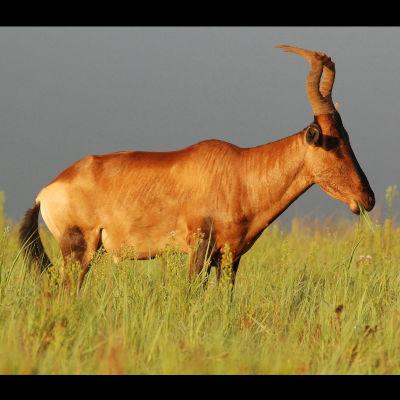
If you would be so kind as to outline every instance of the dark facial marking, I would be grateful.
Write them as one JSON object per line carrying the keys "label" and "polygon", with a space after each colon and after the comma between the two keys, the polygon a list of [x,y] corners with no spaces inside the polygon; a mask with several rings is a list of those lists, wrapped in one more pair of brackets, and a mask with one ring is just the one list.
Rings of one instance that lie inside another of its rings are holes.
{"label": "dark facial marking", "polygon": [[[328,151],[333,150],[339,147],[340,141],[338,137],[323,134],[322,130],[318,123],[316,117],[313,123],[309,125],[306,131],[306,139],[307,143],[316,145]],[[339,114],[337,114],[337,117],[334,116],[335,123],[338,123],[339,127],[338,129],[341,136],[345,136],[341,134],[342,129],[346,136],[347,133],[341,123]]]}
{"label": "dark facial marking", "polygon": [[346,130],[343,125],[342,120],[339,114],[337,112],[333,114],[333,118],[335,123],[335,126],[340,135],[341,138],[348,140],[349,138],[348,134]]}
{"label": "dark facial marking", "polygon": [[339,146],[340,142],[338,138],[333,136],[323,135],[322,146],[327,151],[335,149]]}

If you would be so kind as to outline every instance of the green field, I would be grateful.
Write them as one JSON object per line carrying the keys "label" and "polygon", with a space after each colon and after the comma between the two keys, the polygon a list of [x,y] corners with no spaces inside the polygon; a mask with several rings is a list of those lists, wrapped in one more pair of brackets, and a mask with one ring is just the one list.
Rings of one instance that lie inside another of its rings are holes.
{"label": "green field", "polygon": [[[185,256],[170,248],[153,261],[127,261],[115,266],[107,255],[99,253],[83,287],[79,293],[59,284],[62,261],[56,245],[42,226],[41,233],[46,249],[55,264],[49,273],[41,276],[27,268],[20,253],[17,237],[17,226],[0,217],[0,374],[396,374],[400,373],[400,230],[393,221],[393,195],[389,190],[386,218],[379,222],[365,217],[310,224],[295,218],[286,230],[276,223],[267,229],[251,250],[242,259],[232,300],[228,283],[216,284],[214,270],[206,291],[200,282],[189,284]],[[72,275],[76,274],[76,265],[69,267]]]}

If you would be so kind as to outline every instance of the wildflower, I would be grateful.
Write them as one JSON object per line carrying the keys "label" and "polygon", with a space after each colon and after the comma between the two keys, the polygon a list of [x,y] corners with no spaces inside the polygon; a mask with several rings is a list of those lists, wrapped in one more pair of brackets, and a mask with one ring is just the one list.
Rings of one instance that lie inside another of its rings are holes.
{"label": "wildflower", "polygon": [[335,310],[335,312],[339,318],[339,315],[342,313],[344,306],[341,304],[337,306]]}
{"label": "wildflower", "polygon": [[360,255],[357,262],[357,265],[362,264],[360,265],[364,265],[371,264],[373,260],[373,257],[370,255]]}

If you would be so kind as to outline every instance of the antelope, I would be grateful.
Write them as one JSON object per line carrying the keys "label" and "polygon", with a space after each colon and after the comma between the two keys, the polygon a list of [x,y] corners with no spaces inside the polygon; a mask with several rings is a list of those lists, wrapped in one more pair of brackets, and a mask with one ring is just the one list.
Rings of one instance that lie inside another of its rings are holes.
{"label": "antelope", "polygon": [[[179,150],[163,152],[124,151],[100,155],[89,155],[73,163],[40,191],[32,208],[27,211],[20,227],[19,235],[29,262],[35,261],[42,271],[52,265],[42,245],[38,230],[39,210],[47,227],[58,243],[65,261],[74,260],[81,265],[79,288],[82,283],[95,253],[101,246],[118,261],[124,258],[124,249],[133,247],[136,260],[156,257],[171,240],[179,250],[188,254],[190,279],[195,279],[205,267],[208,276],[211,267],[215,267],[218,280],[221,275],[221,260],[228,247],[232,255],[231,282],[233,287],[242,255],[248,251],[266,228],[300,196],[314,184],[319,185],[328,195],[347,204],[353,213],[358,214],[361,206],[369,212],[374,206],[375,198],[369,183],[356,158],[340,116],[332,101],[332,92],[335,76],[335,63],[324,53],[287,45],[277,45],[286,52],[297,54],[309,62],[310,67],[306,83],[306,93],[314,115],[313,122],[298,132],[282,139],[255,147],[243,148],[221,140],[206,140]],[[209,256],[210,263],[204,263],[204,256]],[[194,247],[194,237],[201,238]]]}

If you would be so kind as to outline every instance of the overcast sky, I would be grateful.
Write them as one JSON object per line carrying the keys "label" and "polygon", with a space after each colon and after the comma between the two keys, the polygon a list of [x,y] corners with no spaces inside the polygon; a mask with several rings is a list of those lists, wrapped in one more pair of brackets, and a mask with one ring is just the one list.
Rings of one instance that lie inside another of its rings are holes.
{"label": "overcast sky", "polygon": [[[309,65],[300,58],[273,48],[274,44],[287,43],[328,53],[336,63],[337,73],[333,96],[340,104],[341,115],[357,157],[369,180],[379,203],[383,201],[385,188],[391,184],[400,184],[399,140],[400,130],[400,28],[238,27],[125,27],[56,28],[52,27],[1,27],[0,32],[0,190],[6,191],[6,213],[16,221],[31,206],[38,192],[63,169],[85,155],[131,149],[160,151],[180,148],[208,138],[224,139],[240,146],[253,146],[276,140],[300,130],[312,121],[312,114],[305,93],[305,80]],[[346,206],[330,198],[314,186],[285,212],[285,219],[294,215],[321,216],[336,213],[351,216]]]}

